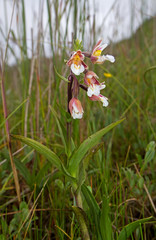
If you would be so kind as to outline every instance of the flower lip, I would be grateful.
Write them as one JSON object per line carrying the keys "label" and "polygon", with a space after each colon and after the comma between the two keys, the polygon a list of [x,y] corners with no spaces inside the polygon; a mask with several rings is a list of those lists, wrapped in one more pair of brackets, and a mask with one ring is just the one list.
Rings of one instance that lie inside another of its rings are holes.
{"label": "flower lip", "polygon": [[67,65],[71,67],[72,72],[76,75],[80,75],[80,73],[85,72],[83,71],[89,67],[83,62],[83,61],[85,57],[84,54],[82,54],[81,50],[79,50],[77,51],[72,53],[71,57],[70,58],[67,63]]}

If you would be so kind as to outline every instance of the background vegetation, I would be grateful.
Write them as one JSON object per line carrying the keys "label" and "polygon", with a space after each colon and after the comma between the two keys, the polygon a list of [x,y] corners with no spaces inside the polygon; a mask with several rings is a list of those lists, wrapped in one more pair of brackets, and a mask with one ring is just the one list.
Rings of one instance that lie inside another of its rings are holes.
{"label": "background vegetation", "polygon": [[[103,229],[103,239],[135,239],[155,240],[156,236],[155,222],[156,218],[156,176],[155,172],[156,164],[155,144],[156,138],[156,118],[155,114],[156,104],[156,80],[155,76],[156,48],[156,18],[148,19],[131,38],[118,43],[111,43],[106,51],[116,57],[116,62],[112,64],[106,62],[102,65],[94,65],[93,70],[98,74],[101,82],[105,80],[107,87],[103,94],[109,98],[110,105],[104,109],[100,103],[90,101],[87,97],[85,91],[80,91],[80,97],[84,110],[83,120],[74,120],[67,114],[67,83],[61,80],[57,72],[67,78],[69,71],[63,59],[69,59],[70,53],[73,49],[74,39],[78,38],[86,43],[85,33],[89,33],[84,50],[91,50],[94,45],[99,38],[99,30],[95,30],[96,22],[89,22],[89,1],[80,1],[79,10],[76,1],[66,0],[65,8],[61,8],[60,1],[53,1],[47,0],[48,22],[51,57],[46,59],[44,48],[44,35],[42,29],[42,21],[39,20],[37,44],[33,39],[33,29],[32,33],[32,58],[28,59],[25,11],[24,1],[21,0],[21,10],[22,22],[17,23],[22,25],[23,31],[17,35],[10,29],[10,37],[6,39],[7,49],[16,59],[16,64],[12,66],[7,65],[7,57],[1,55],[1,88],[3,79],[7,105],[9,124],[9,129],[5,127],[7,122],[4,117],[4,100],[2,87],[0,103],[0,239],[82,239],[80,224],[81,218],[85,220],[91,239],[100,239],[95,219],[96,211],[100,211],[101,225]],[[71,156],[71,151],[78,148],[81,143],[89,136],[112,123],[125,117],[124,121],[110,131],[92,148],[88,150],[84,157],[86,175],[81,178],[82,191],[83,213],[71,207],[76,205],[76,199],[69,179],[50,162],[46,154],[41,154],[28,144],[23,144],[21,139],[9,138],[9,133],[34,139],[43,144],[53,151],[66,167]],[[137,220],[146,218],[153,216],[146,224],[138,224],[125,237],[119,235],[124,226]],[[72,126],[72,148],[68,152],[66,130],[66,122],[70,122]],[[16,173],[12,169],[17,169],[20,189],[20,196],[17,194],[14,181]],[[12,40],[19,48],[21,55],[18,59],[11,44]],[[72,17],[73,35],[69,42],[69,17]],[[66,30],[62,31],[60,23],[65,16],[66,22]],[[105,73],[111,73],[111,77],[107,78]],[[89,203],[86,196],[93,197]],[[7,146],[8,141],[11,142],[11,148]],[[11,165],[10,155],[15,165]],[[83,76],[79,79],[83,84]],[[84,186],[88,186],[87,191]]]}

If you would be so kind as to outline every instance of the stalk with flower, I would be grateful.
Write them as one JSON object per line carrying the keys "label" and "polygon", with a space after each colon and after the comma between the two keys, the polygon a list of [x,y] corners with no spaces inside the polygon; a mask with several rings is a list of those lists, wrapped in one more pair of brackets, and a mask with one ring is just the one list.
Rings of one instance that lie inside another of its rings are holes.
{"label": "stalk with flower", "polygon": [[[67,63],[71,70],[71,72],[68,78],[69,81],[68,86],[68,111],[74,119],[81,119],[83,116],[84,111],[81,104],[80,100],[78,99],[79,87],[87,92],[87,96],[93,101],[100,101],[102,102],[104,107],[108,107],[108,98],[102,95],[101,95],[100,91],[104,89],[106,87],[105,82],[100,83],[99,78],[96,73],[95,73],[87,68],[89,67],[84,62],[85,57],[90,58],[91,62],[94,64],[101,64],[106,60],[107,60],[113,63],[116,59],[111,55],[103,55],[101,56],[102,51],[107,47],[107,44],[102,44],[102,40],[99,40],[95,46],[94,47],[91,53],[86,52],[82,52],[79,48],[78,50],[71,53],[71,56]],[[81,75],[79,74],[84,74],[84,81],[85,85],[80,84],[76,76]]]}

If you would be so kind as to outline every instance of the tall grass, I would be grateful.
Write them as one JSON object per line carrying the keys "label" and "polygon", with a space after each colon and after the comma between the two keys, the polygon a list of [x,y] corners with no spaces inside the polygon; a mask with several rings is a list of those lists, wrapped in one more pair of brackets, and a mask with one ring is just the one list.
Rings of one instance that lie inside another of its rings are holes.
{"label": "tall grass", "polygon": [[[8,115],[4,114],[4,108],[0,107],[0,235],[0,239],[82,239],[82,221],[91,239],[155,239],[155,205],[156,201],[155,182],[156,178],[155,169],[156,164],[155,145],[156,138],[155,117],[156,94],[155,63],[156,59],[155,32],[155,18],[145,22],[130,39],[122,41],[116,44],[112,44],[106,50],[116,56],[115,64],[94,65],[94,71],[98,74],[101,82],[105,80],[107,87],[104,91],[110,102],[109,107],[104,109],[100,104],[90,101],[84,92],[80,91],[80,96],[85,113],[81,121],[71,119],[67,109],[67,83],[61,80],[59,74],[68,79],[69,71],[64,60],[69,58],[74,46],[74,41],[77,37],[85,43],[84,48],[92,48],[95,42],[99,37],[99,28],[97,28],[96,18],[90,15],[89,1],[58,0],[54,1],[47,0],[45,6],[48,14],[47,27],[51,58],[45,58],[44,42],[47,42],[42,26],[43,6],[41,2],[37,33],[37,44],[34,39],[34,29],[32,29],[32,58],[28,59],[27,32],[26,34],[27,21],[25,13],[25,6],[26,2],[22,0],[18,9],[18,16],[22,16],[17,23],[18,27],[22,24],[22,31],[17,35],[9,28],[14,43],[19,47],[21,54],[19,59],[16,55],[10,38],[5,38],[7,49],[14,55],[16,62],[15,66],[10,67],[1,55],[1,62],[5,65],[4,78],[4,90],[6,97],[6,103]],[[107,126],[125,117],[125,121],[103,136],[101,141],[89,148],[85,141],[90,135],[99,136],[100,131]],[[9,154],[10,150],[7,146],[10,141],[12,146],[11,152],[13,157],[13,162],[18,172],[20,191],[19,204],[16,194]],[[67,121],[72,127],[71,132],[72,136],[71,149],[67,143],[67,134],[66,127]],[[72,182],[75,170],[78,177],[78,183]],[[21,135],[15,139],[10,139],[10,134]],[[9,120],[9,132],[3,128]],[[81,209],[76,207],[81,195]],[[79,156],[81,148],[85,152],[84,156]],[[62,29],[62,21],[66,21],[65,29]],[[103,73],[111,73],[111,77],[106,77]],[[0,99],[1,107],[4,100],[3,95]],[[80,82],[83,83],[83,78],[79,78]],[[33,140],[27,140],[23,136]],[[85,60],[89,66],[89,61]]]}

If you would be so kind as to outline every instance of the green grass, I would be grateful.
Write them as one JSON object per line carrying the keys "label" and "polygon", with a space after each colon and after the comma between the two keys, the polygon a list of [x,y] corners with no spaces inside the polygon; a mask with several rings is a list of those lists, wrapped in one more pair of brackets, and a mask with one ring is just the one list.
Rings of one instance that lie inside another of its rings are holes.
{"label": "green grass", "polygon": [[[82,120],[72,120],[67,111],[67,83],[61,79],[55,70],[61,75],[68,79],[69,71],[63,59],[69,59],[69,55],[73,48],[72,43],[68,42],[68,32],[69,16],[73,18],[73,24],[77,26],[72,34],[85,41],[85,30],[89,25],[91,34],[89,41],[90,49],[99,38],[94,27],[89,23],[88,12],[88,1],[81,1],[80,7],[83,11],[76,11],[77,1],[66,1],[67,8],[62,9],[58,7],[60,2],[47,0],[46,4],[48,13],[49,43],[51,47],[51,58],[45,58],[42,43],[45,37],[39,35],[38,39],[37,58],[28,59],[27,55],[25,7],[22,0],[22,23],[23,27],[22,38],[15,36],[21,50],[21,59],[17,60],[16,65],[11,67],[6,64],[4,78],[10,134],[24,136],[29,138],[13,136],[11,140],[13,159],[18,172],[21,198],[21,203],[18,202],[7,144],[7,134],[5,128],[6,121],[3,116],[2,98],[0,98],[0,229],[0,239],[82,239],[82,221],[85,229],[89,234],[91,239],[106,240],[117,239],[154,240],[156,233],[155,223],[156,187],[156,156],[155,151],[156,131],[155,122],[156,90],[155,67],[156,57],[155,32],[154,28],[156,19],[152,18],[144,23],[131,38],[109,46],[106,52],[115,56],[117,61],[113,64],[106,62],[102,65],[91,65],[88,59],[84,60],[94,72],[100,77],[100,82],[105,81],[107,86],[103,93],[109,100],[109,107],[103,108],[99,102],[91,102],[84,91],[80,91],[79,96],[84,109],[84,115]],[[68,145],[66,126],[67,121],[72,124],[72,144]],[[61,32],[60,21],[65,14],[67,22],[65,33]],[[123,118],[127,118],[116,127],[111,124]],[[107,78],[103,75],[109,71],[113,77]],[[55,13],[55,20],[51,15],[52,7]],[[110,128],[114,128],[106,134],[104,132]],[[7,49],[12,48],[9,40]],[[83,84],[83,75],[79,79]],[[93,138],[88,138],[91,134]],[[77,208],[81,205],[82,209]]]}

